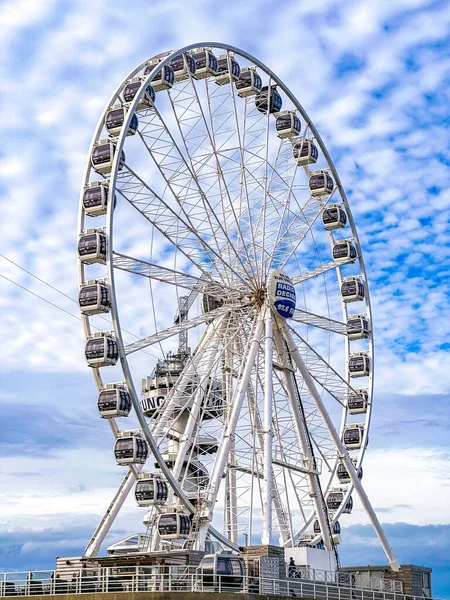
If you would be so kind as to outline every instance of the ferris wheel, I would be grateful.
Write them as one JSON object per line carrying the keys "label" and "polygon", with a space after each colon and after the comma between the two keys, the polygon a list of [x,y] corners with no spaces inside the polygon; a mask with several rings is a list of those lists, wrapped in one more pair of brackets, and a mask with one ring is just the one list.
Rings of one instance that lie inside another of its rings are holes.
{"label": "ferris wheel", "polygon": [[109,423],[115,440],[114,457],[129,470],[87,547],[85,555],[94,557],[131,489],[138,505],[143,508],[146,551],[186,547],[203,551],[212,540],[233,549],[244,542],[288,546],[306,545],[335,552],[340,539],[340,517],[351,512],[355,493],[371,520],[392,568],[398,565],[361,484],[373,399],[373,346],[369,292],[360,243],[345,192],[319,133],[294,95],[269,68],[246,52],[224,44],[202,43],[159,54],[137,66],[112,93],[94,132],[81,189],[78,240],[79,300],[86,339],[86,358],[98,386],[98,411]]}

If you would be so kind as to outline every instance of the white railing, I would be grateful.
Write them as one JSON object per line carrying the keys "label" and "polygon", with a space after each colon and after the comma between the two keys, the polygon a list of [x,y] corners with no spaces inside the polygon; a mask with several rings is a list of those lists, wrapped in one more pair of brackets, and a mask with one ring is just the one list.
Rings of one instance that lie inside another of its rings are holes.
{"label": "white railing", "polygon": [[233,575],[213,575],[194,567],[128,566],[124,567],[111,567],[85,568],[73,574],[70,579],[64,579],[55,571],[13,572],[0,574],[0,597],[73,594],[90,594],[110,592],[202,592],[270,594],[281,596],[323,600],[423,600],[423,597],[407,596],[393,592],[359,589],[328,581],[320,581],[298,577],[287,577],[283,579],[260,578],[251,576]]}
{"label": "white railing", "polygon": [[403,585],[401,581],[367,576],[344,571],[335,572],[317,569],[301,566],[295,566],[295,570],[287,568],[286,575],[296,577],[304,580],[334,584],[344,587],[369,590],[374,591],[390,592],[398,594],[403,594]]}

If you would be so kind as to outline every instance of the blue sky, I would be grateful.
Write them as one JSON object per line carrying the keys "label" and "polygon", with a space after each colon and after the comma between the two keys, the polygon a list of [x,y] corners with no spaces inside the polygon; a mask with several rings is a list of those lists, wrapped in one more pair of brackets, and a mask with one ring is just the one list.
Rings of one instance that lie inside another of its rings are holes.
{"label": "blue sky", "polygon": [[[79,185],[92,132],[107,97],[134,65],[163,50],[206,39],[214,39],[236,45],[256,55],[285,81],[311,116],[327,144],[348,194],[364,251],[372,295],[376,341],[376,401],[370,447],[364,467],[364,482],[401,562],[433,566],[435,596],[450,598],[450,422],[449,413],[450,367],[449,226],[450,188],[449,155],[450,4],[420,0],[334,2],[330,0],[272,2],[267,0],[219,3],[208,0],[179,1],[101,0],[18,0],[0,2],[0,22],[3,30],[0,42],[0,153],[1,253],[74,298],[77,294],[75,243]],[[81,324],[0,278],[1,386],[2,422],[0,484],[0,570],[52,567],[55,555],[80,554],[123,473],[113,462],[107,426],[97,418],[94,382],[84,363]],[[384,561],[359,506],[344,524],[343,563]],[[0,257],[0,273],[77,315],[77,306]],[[139,527],[141,517],[129,502],[108,540],[114,540]]]}

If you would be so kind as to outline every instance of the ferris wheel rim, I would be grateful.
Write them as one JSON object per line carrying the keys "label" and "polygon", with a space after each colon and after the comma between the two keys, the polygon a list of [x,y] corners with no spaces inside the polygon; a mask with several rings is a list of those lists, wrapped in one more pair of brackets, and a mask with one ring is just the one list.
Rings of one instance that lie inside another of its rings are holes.
{"label": "ferris wheel rim", "polygon": [[[353,236],[358,252],[358,259],[362,277],[366,287],[365,304],[370,323],[372,322],[371,316],[370,297],[364,263],[357,232],[353,219],[350,207],[338,174],[333,162],[317,130],[306,112],[286,85],[263,63],[250,54],[231,45],[213,42],[199,42],[168,53],[162,53],[164,57],[155,71],[147,76],[145,83],[149,82],[174,56],[201,46],[224,49],[235,53],[249,60],[262,70],[280,86],[302,116],[314,135],[332,173],[338,188],[339,193],[346,210]],[[107,230],[109,242],[107,267],[112,299],[111,313],[122,366],[133,400],[136,399],[136,405],[140,407],[129,366],[127,361],[118,312],[114,281],[113,248],[113,210],[110,202],[107,214]],[[132,103],[121,133],[117,140],[117,151],[115,155],[110,180],[113,184],[112,189],[116,190],[116,183],[118,172],[119,157],[125,141],[125,132],[134,111],[131,107],[136,106],[146,87],[142,85],[141,94],[138,93]],[[90,147],[89,158],[95,142],[99,139],[104,121],[104,116],[115,100],[128,79],[140,71],[148,61],[148,59],[133,70],[113,94],[101,116]],[[370,425],[371,401],[366,414],[366,436]],[[83,320],[86,336],[90,335],[89,319],[83,315]],[[99,369],[93,369],[97,384],[100,389],[101,379]],[[80,207],[79,231],[82,231],[84,223],[82,207]],[[371,332],[369,340],[370,354],[373,363],[373,341]],[[370,390],[370,401],[373,396],[373,380],[371,371],[369,384]],[[85,184],[87,183],[91,169],[88,161],[85,173]],[[79,271],[80,286],[84,276],[84,269],[82,265]],[[365,449],[363,446],[358,465],[362,462]],[[340,282],[341,278],[340,267],[336,267],[336,272]],[[346,304],[342,302],[344,316],[347,316]],[[347,340],[346,347],[347,357],[349,352],[349,340]],[[139,412],[135,405],[136,411],[139,419]],[[343,415],[342,431],[345,420]],[[347,495],[351,493],[350,489]]]}

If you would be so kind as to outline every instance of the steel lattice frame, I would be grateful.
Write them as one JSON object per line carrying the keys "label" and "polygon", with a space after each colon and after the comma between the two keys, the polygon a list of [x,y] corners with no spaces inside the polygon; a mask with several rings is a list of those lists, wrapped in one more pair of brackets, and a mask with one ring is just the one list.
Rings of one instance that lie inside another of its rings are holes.
{"label": "steel lattice frame", "polygon": [[[195,516],[191,547],[202,549],[207,534],[236,547],[244,518],[248,520],[247,535],[255,535],[253,516],[261,513],[264,544],[278,531],[281,545],[296,545],[317,517],[322,531],[312,543],[323,540],[327,549],[334,547],[330,527],[339,516],[355,486],[393,568],[397,564],[356,474],[363,461],[371,418],[374,355],[368,286],[361,248],[345,191],[321,137],[297,99],[272,71],[248,53],[228,45],[205,42],[160,54],[158,66],[143,78],[143,83],[131,103],[123,101],[123,90],[131,78],[141,75],[149,60],[137,66],[113,92],[95,130],[87,159],[80,199],[79,234],[102,219],[86,217],[82,197],[88,183],[105,177],[120,203],[126,203],[151,225],[152,236],[169,244],[174,257],[170,266],[145,258],[136,258],[115,250],[114,232],[120,232],[120,221],[109,201],[105,225],[108,247],[105,275],[110,288],[112,324],[119,351],[120,363],[139,424],[155,460],[172,489],[169,500]],[[320,152],[318,167],[333,175],[334,192],[321,198],[311,196],[307,187],[310,166],[298,167],[292,156],[292,141],[276,137],[273,115],[256,110],[253,96],[240,99],[233,84],[217,85],[212,77],[196,81],[191,75],[168,91],[158,91],[154,107],[138,112],[139,130],[131,139],[125,135],[148,84],[175,57],[200,47],[227,54],[228,66],[232,55],[246,66],[257,67],[265,85],[277,85],[285,105],[300,117],[304,137],[313,139]],[[174,289],[177,296],[195,292],[226,301],[222,307],[172,324],[127,344],[119,319],[119,291],[115,280],[122,271]],[[353,342],[347,338],[348,305],[341,300],[343,321],[330,312],[327,287],[332,288],[334,308],[339,302],[342,277],[359,274],[365,286],[364,310],[369,322],[369,336],[363,343],[373,364],[366,385],[369,395],[362,446],[355,454],[356,470],[341,442],[346,423],[354,422],[347,409],[348,396],[356,387],[346,368]],[[198,326],[205,328],[193,355],[165,404],[150,421],[144,416],[130,365],[130,355]],[[321,212],[331,201],[344,207],[357,257],[355,264],[320,260],[326,234],[331,248],[336,240],[333,231],[323,232]],[[289,322],[276,317],[264,294],[268,274],[274,269],[285,269],[305,301]],[[209,480],[195,506],[187,491],[185,461],[199,460],[194,450],[201,434],[223,432],[214,460],[207,457]],[[104,127],[107,112],[118,103],[128,108],[118,141],[110,174],[102,176],[91,167],[90,159],[97,141],[108,137]],[[88,546],[86,554],[94,556],[140,472],[140,466],[132,465]],[[352,478],[339,509],[330,514],[325,505],[326,493],[337,484],[336,468],[341,460]],[[226,402],[221,416],[214,419],[207,413],[208,377],[220,379]],[[183,413],[187,416],[177,442],[180,459],[168,468],[163,455]],[[212,516],[225,472],[223,534],[212,528]],[[308,285],[319,286],[328,316],[307,309]],[[119,156],[124,145],[140,163],[133,168],[127,161],[120,170]],[[325,405],[339,405],[341,420],[337,434]],[[88,280],[87,270],[94,268],[79,261],[79,286]],[[89,338],[95,318],[83,314],[84,333]],[[332,367],[336,339],[341,340],[340,365]],[[92,369],[99,391],[103,384],[103,368]],[[109,420],[115,438],[121,433],[114,419]],[[174,418],[173,406],[185,406],[186,410]],[[153,535],[153,548],[158,547],[158,535]],[[143,172],[139,156],[148,161]],[[326,273],[337,274],[333,284]]]}

